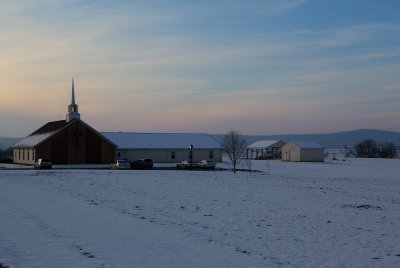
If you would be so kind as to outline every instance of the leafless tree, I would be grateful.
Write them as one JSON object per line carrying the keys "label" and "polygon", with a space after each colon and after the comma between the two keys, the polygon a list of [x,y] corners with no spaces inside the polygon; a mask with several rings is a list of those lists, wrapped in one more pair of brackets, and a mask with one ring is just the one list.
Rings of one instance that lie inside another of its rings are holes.
{"label": "leafless tree", "polygon": [[377,158],[377,157],[384,158],[395,158],[398,156],[396,146],[393,142],[381,143],[378,146],[377,142],[371,139],[368,139],[356,144],[355,149],[356,152],[358,157]]}
{"label": "leafless tree", "polygon": [[12,158],[13,152],[11,147],[6,147],[2,144],[0,144],[0,162],[10,162]]}
{"label": "leafless tree", "polygon": [[377,143],[373,140],[371,139],[367,139],[355,145],[355,150],[357,154],[358,157],[369,158],[374,158],[378,157],[378,155],[379,151]]}
{"label": "leafless tree", "polygon": [[252,173],[252,164],[251,160],[246,158],[245,162],[249,172]]}
{"label": "leafless tree", "polygon": [[398,156],[397,153],[396,147],[394,143],[392,142],[388,142],[390,143],[386,143],[380,144],[380,147],[379,154],[381,158],[395,158]]}
{"label": "leafless tree", "polygon": [[229,158],[232,163],[233,167],[233,172],[236,173],[236,169],[237,165],[241,160],[245,158],[246,153],[247,143],[244,137],[241,135],[235,130],[230,130],[224,137],[222,143],[222,145]]}

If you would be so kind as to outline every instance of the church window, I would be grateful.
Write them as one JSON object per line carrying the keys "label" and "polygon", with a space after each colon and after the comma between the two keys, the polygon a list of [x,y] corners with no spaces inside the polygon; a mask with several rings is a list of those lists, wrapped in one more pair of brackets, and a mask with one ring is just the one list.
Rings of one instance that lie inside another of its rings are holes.
{"label": "church window", "polygon": [[75,111],[75,107],[73,105],[71,108],[71,112],[74,113]]}

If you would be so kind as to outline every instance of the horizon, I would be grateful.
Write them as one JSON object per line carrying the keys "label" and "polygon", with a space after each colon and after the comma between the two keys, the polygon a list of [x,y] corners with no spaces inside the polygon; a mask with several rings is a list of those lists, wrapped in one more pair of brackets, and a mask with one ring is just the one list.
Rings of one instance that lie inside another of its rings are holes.
{"label": "horizon", "polygon": [[[400,132],[393,131],[380,129],[354,129],[352,130],[348,130],[336,132],[316,133],[289,133],[267,134],[253,134],[241,133],[241,132],[238,134],[245,136],[256,136],[254,137],[261,136],[290,136],[323,135],[331,135],[361,131],[370,131],[390,133],[396,134],[400,134]],[[114,133],[118,132],[127,133],[134,133],[151,134],[155,133],[166,134],[207,134],[212,136],[215,135],[226,135],[226,133],[217,133],[195,132],[151,132],[129,131],[104,131],[100,130],[99,133]],[[29,135],[35,131],[36,129],[35,130],[24,136],[19,137],[11,136],[4,136],[0,135],[0,138],[21,139]]]}
{"label": "horizon", "polygon": [[176,0],[144,2],[140,1],[117,2],[76,0],[55,2],[48,0],[37,2],[23,0],[2,2],[0,12],[0,46],[2,82],[0,88],[2,98],[0,106],[0,137],[25,137],[47,122],[64,119],[71,100],[71,77],[75,79],[75,96],[82,119],[99,131],[191,133],[223,134],[234,128],[244,135],[290,135],[327,134],[365,129],[400,132],[398,104],[400,100],[400,1],[339,1],[287,0],[255,1],[250,4],[239,1],[204,1],[197,3]]}

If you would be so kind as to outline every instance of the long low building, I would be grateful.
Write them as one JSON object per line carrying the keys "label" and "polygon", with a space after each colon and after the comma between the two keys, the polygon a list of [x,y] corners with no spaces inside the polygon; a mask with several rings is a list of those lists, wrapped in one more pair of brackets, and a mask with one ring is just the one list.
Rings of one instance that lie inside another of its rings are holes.
{"label": "long low building", "polygon": [[117,145],[116,156],[119,159],[126,159],[130,161],[147,158],[151,159],[157,163],[175,163],[191,159],[190,155],[192,152],[193,161],[197,162],[201,160],[208,160],[218,162],[222,162],[222,146],[208,134],[196,133],[141,133],[119,132],[101,132],[105,137]]}

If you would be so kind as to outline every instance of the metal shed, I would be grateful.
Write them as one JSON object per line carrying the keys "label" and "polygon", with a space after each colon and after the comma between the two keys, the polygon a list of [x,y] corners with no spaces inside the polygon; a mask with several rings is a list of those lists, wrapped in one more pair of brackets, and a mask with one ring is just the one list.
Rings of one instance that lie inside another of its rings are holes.
{"label": "metal shed", "polygon": [[296,141],[292,142],[289,142],[282,147],[282,161],[301,162],[324,162],[324,148],[319,144],[315,142],[303,141]]}

